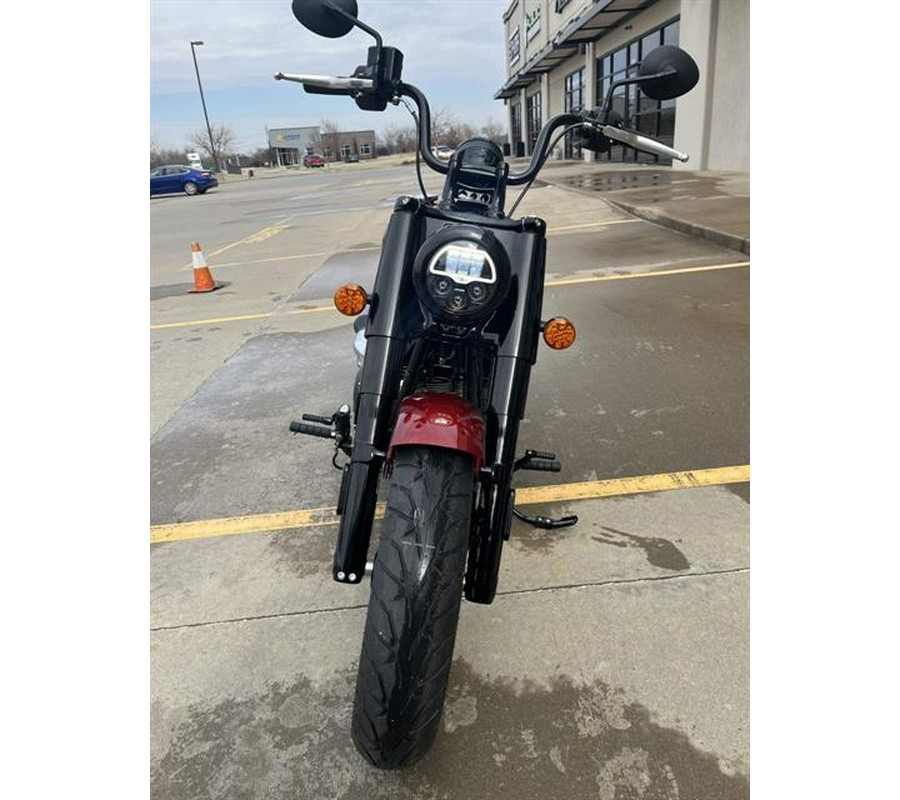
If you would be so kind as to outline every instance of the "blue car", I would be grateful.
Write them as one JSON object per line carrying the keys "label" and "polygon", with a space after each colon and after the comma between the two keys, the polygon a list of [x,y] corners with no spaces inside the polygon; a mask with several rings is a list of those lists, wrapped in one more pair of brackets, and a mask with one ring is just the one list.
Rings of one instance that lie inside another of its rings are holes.
{"label": "blue car", "polygon": [[218,186],[218,181],[214,174],[205,170],[199,170],[183,165],[168,165],[150,169],[150,195],[166,193],[183,192],[188,195],[204,194],[209,188]]}

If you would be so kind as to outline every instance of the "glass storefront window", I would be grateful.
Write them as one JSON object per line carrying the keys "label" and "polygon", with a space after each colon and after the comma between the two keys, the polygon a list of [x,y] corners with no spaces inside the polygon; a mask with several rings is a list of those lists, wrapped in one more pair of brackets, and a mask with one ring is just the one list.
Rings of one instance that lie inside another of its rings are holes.
{"label": "glass storefront window", "polygon": [[538,91],[526,99],[530,149],[533,151],[534,146],[541,128],[542,122],[541,93]]}
{"label": "glass storefront window", "polygon": [[663,28],[663,44],[677,46],[679,38],[679,21],[675,20],[674,22]]}
{"label": "glass storefront window", "polygon": [[628,67],[636,66],[640,60],[640,42],[634,41],[628,47]]}
{"label": "glass storefront window", "polygon": [[522,126],[521,105],[517,103],[511,106],[511,129],[513,154],[516,154],[518,144],[522,139]]}
{"label": "glass storefront window", "polygon": [[[583,106],[583,95],[585,68],[583,67],[565,77],[565,108],[567,112],[580,110]],[[570,133],[565,136],[565,158],[581,159],[581,147]]]}
{"label": "glass storefront window", "polygon": [[[675,100],[660,102],[646,97],[636,84],[616,89],[611,107],[624,117],[626,125],[672,146],[674,137]],[[613,52],[602,55],[596,62],[596,86],[598,102],[602,102],[612,82],[633,74],[634,67],[653,49],[661,44],[678,45],[679,23],[677,19],[627,43]],[[615,144],[605,157],[612,161],[656,162],[658,158]]]}
{"label": "glass storefront window", "polygon": [[641,41],[641,52],[646,53],[653,49],[660,44],[660,35],[659,30],[644,37]]}

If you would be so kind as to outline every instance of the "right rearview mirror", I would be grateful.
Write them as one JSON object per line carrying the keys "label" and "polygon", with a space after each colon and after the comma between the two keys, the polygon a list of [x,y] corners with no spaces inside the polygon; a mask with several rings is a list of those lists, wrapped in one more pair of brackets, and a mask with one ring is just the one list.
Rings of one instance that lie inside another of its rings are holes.
{"label": "right rearview mirror", "polygon": [[357,0],[292,0],[292,13],[302,25],[314,33],[329,38],[339,38],[349,33],[355,25],[358,12]]}
{"label": "right rearview mirror", "polygon": [[649,97],[656,100],[666,100],[676,98],[690,91],[699,81],[699,70],[693,58],[685,51],[675,46],[665,45],[656,48],[648,53],[640,63],[637,76],[641,90]]}

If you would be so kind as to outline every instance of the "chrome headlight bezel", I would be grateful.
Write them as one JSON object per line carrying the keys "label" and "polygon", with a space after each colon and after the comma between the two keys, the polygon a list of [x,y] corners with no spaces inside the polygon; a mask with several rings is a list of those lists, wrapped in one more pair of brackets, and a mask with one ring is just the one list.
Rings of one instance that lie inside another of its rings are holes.
{"label": "chrome headlight bezel", "polygon": [[509,289],[511,269],[506,251],[491,231],[474,225],[458,224],[446,227],[426,240],[417,253],[413,268],[414,287],[421,302],[434,316],[442,321],[462,325],[468,325],[488,319],[502,303]]}

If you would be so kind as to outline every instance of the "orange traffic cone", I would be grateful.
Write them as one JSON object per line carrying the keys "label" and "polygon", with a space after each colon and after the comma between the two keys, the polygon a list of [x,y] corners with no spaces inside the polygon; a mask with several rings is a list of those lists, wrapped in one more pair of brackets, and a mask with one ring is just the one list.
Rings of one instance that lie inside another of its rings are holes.
{"label": "orange traffic cone", "polygon": [[189,290],[189,293],[195,293],[210,292],[222,287],[224,285],[215,282],[206,263],[204,255],[199,242],[193,242],[190,247],[192,255],[193,264],[194,288]]}

